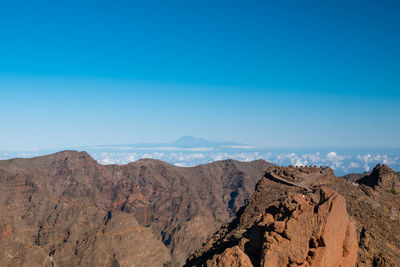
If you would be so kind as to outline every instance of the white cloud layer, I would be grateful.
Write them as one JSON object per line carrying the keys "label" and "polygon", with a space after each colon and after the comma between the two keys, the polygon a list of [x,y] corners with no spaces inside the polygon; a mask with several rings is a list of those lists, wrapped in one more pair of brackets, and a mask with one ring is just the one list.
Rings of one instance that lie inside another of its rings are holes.
{"label": "white cloud layer", "polygon": [[[328,166],[335,170],[336,175],[341,175],[351,172],[357,172],[370,171],[376,164],[381,163],[386,164],[398,171],[400,170],[400,151],[381,153],[347,153],[335,151],[318,152],[287,152],[277,151],[240,149],[236,148],[216,149],[205,149],[203,147],[167,150],[163,149],[157,151],[154,147],[147,149],[136,149],[131,151],[111,148],[105,148],[88,150],[89,154],[101,164],[126,164],[144,158],[152,158],[162,160],[174,165],[184,167],[193,166],[219,160],[232,159],[243,161],[249,161],[261,159],[283,166],[291,165],[296,166],[312,165],[321,166]],[[16,157],[32,157],[50,153],[53,151],[0,151],[0,159],[6,159]]]}

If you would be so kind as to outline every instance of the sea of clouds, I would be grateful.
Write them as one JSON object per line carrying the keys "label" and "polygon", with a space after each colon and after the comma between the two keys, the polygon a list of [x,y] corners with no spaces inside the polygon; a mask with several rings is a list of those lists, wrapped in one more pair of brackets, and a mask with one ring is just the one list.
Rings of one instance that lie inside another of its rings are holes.
{"label": "sea of clouds", "polygon": [[[233,159],[241,161],[250,161],[260,159],[279,165],[286,166],[290,165],[297,166],[311,165],[322,166],[329,166],[335,171],[336,175],[343,175],[349,173],[370,171],[376,164],[380,163],[387,164],[395,170],[400,172],[400,149],[320,149],[259,149],[252,147],[240,146],[218,147],[193,147],[189,148],[171,147],[145,147],[145,148],[130,146],[109,146],[105,147],[87,147],[77,150],[85,150],[96,160],[101,164],[126,164],[144,158],[150,158],[162,160],[176,166],[185,167],[189,167],[216,161],[228,159]],[[7,159],[17,157],[31,157],[48,154],[56,151],[31,150],[27,151],[0,151],[0,159]]]}
{"label": "sea of clouds", "polygon": [[279,165],[286,166],[290,165],[297,166],[313,165],[320,166],[328,166],[332,168],[338,176],[348,173],[370,171],[376,164],[381,163],[386,164],[397,170],[400,170],[400,154],[392,153],[359,153],[343,152],[341,153],[333,151],[327,152],[295,152],[263,151],[205,151],[201,152],[185,151],[165,151],[161,152],[157,151],[152,152],[148,151],[146,152],[104,152],[92,153],[92,155],[100,164],[125,164],[143,158],[152,158],[165,161],[177,166],[186,167],[194,166],[220,160],[231,159],[242,161],[250,161],[260,159]]}

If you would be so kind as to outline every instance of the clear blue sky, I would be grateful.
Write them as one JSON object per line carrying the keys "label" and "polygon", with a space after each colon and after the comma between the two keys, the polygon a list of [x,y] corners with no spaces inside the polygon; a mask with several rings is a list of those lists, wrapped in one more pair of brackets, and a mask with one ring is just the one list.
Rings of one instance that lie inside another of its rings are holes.
{"label": "clear blue sky", "polygon": [[273,147],[305,147],[309,146],[338,147],[400,147],[400,1],[392,1],[196,1],[16,1],[2,2],[0,11],[0,149],[15,148],[52,148],[68,146],[166,141],[188,134],[213,140],[228,140]]}

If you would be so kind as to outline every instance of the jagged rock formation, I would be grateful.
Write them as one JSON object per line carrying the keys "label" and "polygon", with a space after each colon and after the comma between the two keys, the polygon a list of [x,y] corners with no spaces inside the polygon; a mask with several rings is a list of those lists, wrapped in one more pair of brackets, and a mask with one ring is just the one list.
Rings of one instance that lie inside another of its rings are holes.
{"label": "jagged rock formation", "polygon": [[[188,258],[186,266],[220,266],[216,260],[223,258],[226,263],[230,260],[226,256],[232,254],[232,249],[243,259],[246,255],[254,266],[356,266],[395,266],[400,260],[400,218],[399,214],[400,204],[398,197],[387,188],[380,186],[373,190],[367,186],[336,178],[331,169],[310,167],[304,168],[276,167],[267,171],[265,177],[258,182],[255,192],[250,198],[248,204],[239,211],[236,219],[224,226],[209,239],[203,246]],[[311,176],[305,175],[306,168]],[[379,172],[380,176],[388,172]],[[382,176],[380,180],[386,180]]]}
{"label": "jagged rock formation", "polygon": [[282,201],[278,207],[272,206],[266,208],[267,212],[262,214],[258,224],[259,227],[265,229],[260,266],[332,266],[355,266],[357,255],[357,239],[354,225],[349,219],[344,198],[336,192],[323,186],[320,191],[320,199],[316,204],[312,198],[299,194],[290,195]]}
{"label": "jagged rock formation", "polygon": [[364,184],[371,187],[375,187],[378,186],[383,188],[392,189],[398,191],[399,187],[399,179],[397,173],[392,170],[391,168],[386,165],[377,164],[376,166],[371,173],[357,180],[358,184]]}
{"label": "jagged rock formation", "polygon": [[328,167],[320,167],[320,168],[308,166],[295,167],[291,166],[287,167],[281,167],[275,166],[266,170],[265,177],[278,182],[294,186],[305,189],[308,191],[312,191],[310,186],[315,186],[324,183],[327,179],[331,179],[335,177],[333,170]]}
{"label": "jagged rock formation", "polygon": [[251,267],[253,266],[249,258],[238,246],[233,246],[235,247],[227,248],[222,254],[218,255],[215,255],[212,259],[210,263],[210,266],[227,267],[236,266],[247,267]]}
{"label": "jagged rock formation", "polygon": [[[396,174],[387,166],[378,164],[371,173],[364,173],[354,182],[346,182],[341,180],[329,186],[338,191],[346,198],[347,208],[351,217],[355,222],[359,241],[358,262],[358,267],[371,266],[397,266],[400,261],[400,198],[398,191],[394,191],[390,181],[396,182]],[[397,176],[397,185],[400,180]]]}
{"label": "jagged rock formation", "polygon": [[[231,160],[216,162],[191,168],[179,168],[160,161],[146,159],[122,166],[114,165],[99,165],[85,152],[66,151],[43,157],[0,161],[0,266],[80,266],[180,266],[188,255],[237,212],[237,218],[221,228],[196,252],[188,260],[188,265],[209,263],[215,266],[257,266],[274,260],[265,251],[275,251],[279,262],[299,261],[303,254],[294,250],[289,253],[275,240],[281,238],[292,249],[291,240],[309,240],[304,264],[315,264],[321,258],[330,263],[327,247],[335,244],[342,248],[342,257],[337,256],[344,264],[353,254],[350,230],[343,234],[345,228],[350,229],[353,220],[358,241],[357,266],[395,266],[400,260],[400,196],[393,190],[396,186],[396,178],[387,166],[377,166],[373,172],[362,175],[359,183],[336,178],[330,168],[296,167],[268,168],[272,165],[264,161],[244,163]],[[297,227],[304,228],[299,217],[295,220],[296,213],[304,214],[305,218],[315,218],[307,235],[295,235]],[[331,224],[330,214],[344,214],[340,195],[328,190],[334,190],[345,198],[346,208],[350,216],[350,224],[344,216],[334,216],[342,219],[340,225]],[[330,229],[334,229],[340,238],[330,242]],[[372,183],[363,183],[361,179],[367,176],[373,177]],[[258,181],[256,188],[247,205],[243,207]],[[259,180],[266,168],[265,177]]]}
{"label": "jagged rock formation", "polygon": [[51,155],[30,159],[17,159],[0,161],[0,250],[0,266],[132,266],[162,266],[165,262],[172,266],[184,262],[186,256],[196,248],[234,214],[251,194],[258,179],[270,164],[264,161],[257,161],[246,163],[231,160],[216,162],[191,168],[181,168],[156,160],[146,159],[122,166],[114,165],[99,165],[86,152],[65,151]]}

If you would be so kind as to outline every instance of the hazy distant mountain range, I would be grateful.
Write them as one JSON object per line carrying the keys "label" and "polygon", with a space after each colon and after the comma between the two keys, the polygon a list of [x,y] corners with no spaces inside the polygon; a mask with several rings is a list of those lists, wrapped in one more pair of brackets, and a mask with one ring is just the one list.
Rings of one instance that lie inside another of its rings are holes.
{"label": "hazy distant mountain range", "polygon": [[[354,172],[362,172],[371,170],[378,163],[383,163],[388,165],[397,171],[400,171],[400,149],[396,148],[373,149],[359,148],[292,148],[264,148],[252,146],[246,144],[233,142],[216,142],[190,136],[185,136],[170,143],[148,143],[113,145],[104,145],[64,148],[86,151],[101,164],[124,164],[144,158],[152,158],[162,160],[177,166],[194,166],[220,160],[229,159],[234,159],[242,161],[248,161],[260,159],[283,166],[291,165],[298,166],[308,165],[329,166],[335,171],[336,175],[341,175]],[[7,159],[17,157],[32,157],[56,152],[63,149],[55,149],[53,150],[14,150],[0,151],[0,159]]]}

